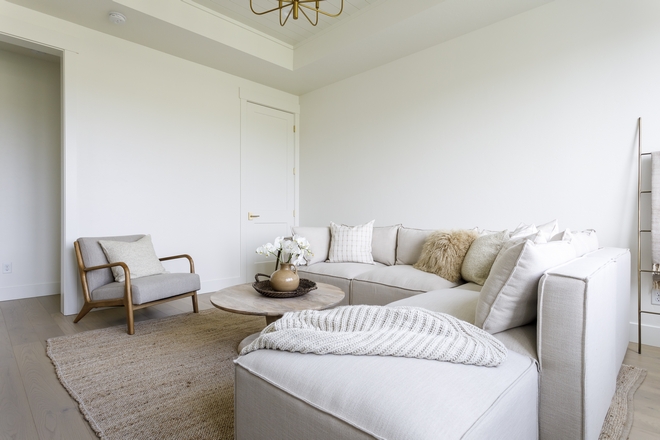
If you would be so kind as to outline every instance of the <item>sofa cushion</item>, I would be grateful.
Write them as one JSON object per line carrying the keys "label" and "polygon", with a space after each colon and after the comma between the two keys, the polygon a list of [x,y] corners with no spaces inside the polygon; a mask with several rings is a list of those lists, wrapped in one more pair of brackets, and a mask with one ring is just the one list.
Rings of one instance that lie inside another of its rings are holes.
{"label": "sofa cushion", "polygon": [[506,230],[480,236],[472,243],[466,254],[461,267],[461,275],[464,280],[469,282],[473,282],[479,285],[483,285],[498,254],[502,247],[503,243],[509,239],[509,231]]}
{"label": "sofa cushion", "polygon": [[419,259],[414,265],[416,269],[435,274],[452,282],[459,282],[461,279],[461,267],[466,254],[472,243],[478,236],[477,230],[452,230],[450,231],[435,231],[428,236],[423,246],[421,255]]}
{"label": "sofa cushion", "polygon": [[[108,240],[98,240],[106,256],[109,263],[123,262],[128,266],[131,279],[154,275],[166,272],[164,267],[158,258],[155,252],[150,235],[145,235],[144,237],[132,242]],[[111,267],[116,282],[122,282],[125,280],[125,271],[121,266]]]}
{"label": "sofa cushion", "polygon": [[392,307],[401,306],[406,306],[421,307],[429,310],[448,314],[470,323],[474,323],[476,305],[479,297],[479,293],[481,286],[473,283],[468,283],[455,288],[434,290],[393,302],[387,305]]}
{"label": "sofa cushion", "polygon": [[568,242],[560,241],[538,244],[530,240],[526,240],[500,252],[481,291],[476,311],[475,325],[479,326],[491,333],[495,333],[530,323],[536,318],[538,282],[543,273],[547,270],[575,258],[575,250]]}
{"label": "sofa cushion", "polygon": [[329,255],[329,261],[335,263],[348,262],[365,263],[370,264],[374,262],[372,254],[373,220],[365,224],[356,226],[338,225],[331,221],[330,225],[331,237]]}
{"label": "sofa cushion", "polygon": [[330,246],[330,238],[331,236],[329,227],[302,227],[296,226],[292,228],[292,235],[298,235],[307,239],[310,244],[310,249],[313,255],[307,263],[309,265],[321,262],[325,262],[328,258],[328,254]]}
{"label": "sofa cushion", "polygon": [[326,275],[351,280],[363,273],[375,270],[376,269],[386,267],[383,265],[378,263],[374,264],[356,263],[337,263],[326,262],[298,268],[301,274],[311,274]]}
{"label": "sofa cushion", "polygon": [[412,266],[396,265],[394,266],[378,267],[370,271],[366,271],[359,274],[354,277],[354,282],[371,283],[395,287],[417,292],[425,292],[432,290],[455,287],[458,283],[447,280],[436,275],[415,269]]}
{"label": "sofa cushion", "polygon": [[[481,367],[418,359],[382,356],[321,355],[294,353],[271,350],[259,350],[236,359],[236,396],[237,420],[243,420],[241,414],[251,414],[249,423],[236,426],[241,438],[259,438],[258,426],[271,417],[264,414],[291,406],[289,399],[279,401],[275,408],[262,407],[260,402],[268,396],[267,386],[273,386],[285,392],[292,401],[302,402],[332,419],[342,421],[376,438],[387,439],[414,439],[418,440],[455,438],[472,439],[494,438],[527,439],[537,438],[538,374],[534,360],[510,351],[506,360],[496,368]],[[281,438],[293,438],[286,425],[291,425],[282,412],[281,422],[276,427],[269,425],[269,429]],[[314,432],[299,431],[296,438],[317,438]]]}
{"label": "sofa cushion", "polygon": [[[174,296],[180,294],[196,291],[200,289],[200,278],[198,274],[192,273],[169,273],[131,279],[133,305],[142,304],[157,300]],[[124,282],[114,282],[95,289],[91,294],[93,300],[100,300],[122,298],[124,295]]]}
{"label": "sofa cushion", "polygon": [[427,238],[435,230],[417,229],[402,227],[398,230],[397,243],[396,265],[413,265],[418,261],[421,255],[423,246]]}
{"label": "sofa cushion", "polygon": [[401,225],[392,225],[394,226],[376,227],[373,228],[372,246],[372,254],[374,261],[387,265],[394,265],[396,261],[396,248],[398,231]]}

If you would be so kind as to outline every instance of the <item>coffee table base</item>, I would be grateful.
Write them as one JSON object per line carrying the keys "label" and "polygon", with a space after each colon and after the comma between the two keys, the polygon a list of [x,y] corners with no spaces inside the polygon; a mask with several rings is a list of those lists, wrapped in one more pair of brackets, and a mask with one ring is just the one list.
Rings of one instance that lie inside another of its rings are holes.
{"label": "coffee table base", "polygon": [[[248,345],[256,339],[260,334],[260,332],[251,335],[245,338],[239,343],[237,348],[237,352],[240,353],[244,347]],[[282,316],[266,316],[266,324],[268,325],[277,320]]]}

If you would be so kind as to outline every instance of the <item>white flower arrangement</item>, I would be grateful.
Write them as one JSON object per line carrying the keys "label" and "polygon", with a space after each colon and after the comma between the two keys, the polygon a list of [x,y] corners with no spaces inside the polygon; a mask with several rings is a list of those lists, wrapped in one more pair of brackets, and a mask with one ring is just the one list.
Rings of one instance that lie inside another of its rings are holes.
{"label": "white flower arrangement", "polygon": [[268,243],[256,249],[256,253],[265,256],[274,256],[279,257],[281,263],[290,263],[297,266],[306,262],[313,254],[310,249],[310,244],[306,238],[295,235],[292,237],[277,237],[272,244]]}

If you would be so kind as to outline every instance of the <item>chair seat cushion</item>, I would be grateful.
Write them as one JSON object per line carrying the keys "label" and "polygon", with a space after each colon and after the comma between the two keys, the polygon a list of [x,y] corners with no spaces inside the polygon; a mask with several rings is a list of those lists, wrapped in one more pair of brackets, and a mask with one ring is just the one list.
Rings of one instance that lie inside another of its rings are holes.
{"label": "chair seat cushion", "polygon": [[[138,305],[182,294],[199,290],[201,285],[199,275],[194,273],[167,273],[143,277],[131,280],[133,304]],[[124,282],[114,282],[98,288],[91,292],[91,296],[94,301],[122,298],[124,295]]]}

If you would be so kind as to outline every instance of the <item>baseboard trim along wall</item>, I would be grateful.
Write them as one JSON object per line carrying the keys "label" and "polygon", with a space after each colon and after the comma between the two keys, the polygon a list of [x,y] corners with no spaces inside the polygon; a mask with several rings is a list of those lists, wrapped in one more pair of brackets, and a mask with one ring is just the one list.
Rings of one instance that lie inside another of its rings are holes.
{"label": "baseboard trim along wall", "polygon": [[[660,347],[660,327],[642,323],[642,345],[650,345]],[[637,343],[638,339],[638,327],[637,322],[630,322],[630,326],[629,339],[632,342]]]}
{"label": "baseboard trim along wall", "polygon": [[60,282],[52,282],[50,283],[34,284],[30,285],[12,286],[4,287],[0,288],[0,301],[14,300],[60,294]]}

